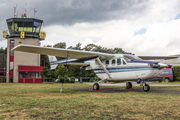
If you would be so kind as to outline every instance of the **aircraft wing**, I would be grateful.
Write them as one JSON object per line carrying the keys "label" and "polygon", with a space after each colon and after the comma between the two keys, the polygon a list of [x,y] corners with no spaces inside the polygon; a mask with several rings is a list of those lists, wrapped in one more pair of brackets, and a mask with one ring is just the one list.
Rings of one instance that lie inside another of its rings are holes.
{"label": "aircraft wing", "polygon": [[171,59],[179,58],[176,56],[137,56],[140,57],[142,59],[147,60],[160,59],[166,59],[164,60]]}
{"label": "aircraft wing", "polygon": [[112,54],[103,53],[88,51],[75,50],[67,49],[54,48],[46,47],[37,46],[31,45],[27,45],[22,44],[18,45],[11,50],[17,51],[33,53],[47,55],[51,55],[60,57],[78,59],[86,59],[94,57],[98,57],[102,60],[108,60],[116,56]]}

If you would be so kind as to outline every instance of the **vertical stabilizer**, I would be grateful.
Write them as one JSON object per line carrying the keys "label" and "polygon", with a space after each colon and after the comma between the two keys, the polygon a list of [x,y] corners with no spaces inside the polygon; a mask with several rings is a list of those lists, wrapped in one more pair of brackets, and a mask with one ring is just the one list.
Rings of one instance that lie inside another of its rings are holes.
{"label": "vertical stabilizer", "polygon": [[57,63],[54,63],[58,61],[57,60],[55,56],[48,55],[49,60],[50,64],[50,70],[53,71],[55,70],[58,65]]}

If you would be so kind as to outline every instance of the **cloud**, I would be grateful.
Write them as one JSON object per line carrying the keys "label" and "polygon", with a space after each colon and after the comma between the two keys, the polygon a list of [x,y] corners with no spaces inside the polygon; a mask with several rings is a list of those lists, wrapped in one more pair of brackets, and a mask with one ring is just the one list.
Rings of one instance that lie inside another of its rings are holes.
{"label": "cloud", "polygon": [[[43,45],[51,45],[55,44],[59,42],[66,42],[67,46],[74,46],[80,42],[84,47],[86,44],[93,43],[105,47],[112,48],[116,47],[123,48],[125,51],[134,53],[137,55],[161,55],[176,54],[179,50],[178,45],[180,37],[179,33],[180,29],[180,19],[178,19],[180,8],[180,1],[176,0],[168,1],[158,0],[160,1],[148,0],[144,1],[140,0],[128,0],[124,1],[114,0],[55,0],[51,1],[47,0],[25,0],[24,3],[20,0],[12,1],[14,0],[5,0],[5,2],[0,5],[1,12],[0,10],[1,19],[0,26],[2,30],[7,30],[5,18],[9,18],[13,16],[13,5],[19,4],[17,6],[17,11],[18,15],[24,12],[25,8],[25,3],[27,3],[27,15],[33,17],[34,15],[34,7],[37,10],[36,17],[44,20],[44,27],[43,29],[46,33],[46,39],[40,43]],[[0,34],[2,37],[2,31]]]}
{"label": "cloud", "polygon": [[1,42],[0,40],[0,44],[1,46],[0,47],[6,48],[7,46],[7,41],[6,40],[2,40]]}
{"label": "cloud", "polygon": [[[23,2],[20,0],[14,1],[10,0],[10,1],[7,0],[5,4],[4,2],[4,7],[3,9],[7,11],[7,14],[13,13],[13,7],[11,7],[17,3],[17,11],[19,15],[25,11],[26,7],[28,12],[27,16],[34,17],[34,8],[36,8],[37,12],[36,17],[44,20],[47,26],[52,25],[72,25],[76,23],[81,23],[85,22],[94,23],[107,21],[117,19],[115,20],[120,19],[135,18],[135,16],[139,16],[145,12],[147,8],[148,3],[147,1],[139,0],[133,0],[135,1],[129,0],[124,1],[114,0],[110,0],[112,1],[106,0],[55,0],[51,1],[47,0],[26,0]],[[25,6],[25,3],[27,3],[27,6]],[[9,6],[10,7],[6,8],[5,7]]]}

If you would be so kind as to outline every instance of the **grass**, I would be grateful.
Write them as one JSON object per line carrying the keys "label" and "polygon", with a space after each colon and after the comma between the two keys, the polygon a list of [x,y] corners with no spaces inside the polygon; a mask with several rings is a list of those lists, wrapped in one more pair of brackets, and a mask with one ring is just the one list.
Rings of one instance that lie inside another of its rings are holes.
{"label": "grass", "polygon": [[[134,93],[136,92],[120,93],[109,93],[89,92],[71,91],[66,89],[81,88],[91,88],[93,87],[88,85],[82,84],[64,84],[62,93],[58,92],[60,91],[61,84],[32,84],[0,83],[0,119],[73,119],[77,120],[82,119],[132,119],[136,120],[141,119],[180,119],[180,95],[160,94]],[[168,88],[173,88],[172,86]]]}

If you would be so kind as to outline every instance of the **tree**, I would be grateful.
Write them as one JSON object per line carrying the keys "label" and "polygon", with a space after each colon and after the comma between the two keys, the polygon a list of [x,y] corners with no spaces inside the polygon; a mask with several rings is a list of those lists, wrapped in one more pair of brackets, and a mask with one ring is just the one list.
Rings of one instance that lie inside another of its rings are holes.
{"label": "tree", "polygon": [[8,54],[7,53],[7,46],[4,50],[3,47],[0,48],[0,53]]}
{"label": "tree", "polygon": [[44,68],[43,66],[43,78],[54,78],[54,72],[50,70],[46,65]]}
{"label": "tree", "polygon": [[133,54],[122,50],[122,48],[113,48],[115,49],[103,47],[93,44],[89,44],[87,45],[83,48],[83,50],[88,51],[102,52],[105,53],[116,54],[120,53],[121,54]]}
{"label": "tree", "polygon": [[66,49],[66,43],[65,42],[62,42],[58,43],[52,46],[55,48],[61,48]]}
{"label": "tree", "polygon": [[58,78],[68,77],[68,69],[63,65],[59,65],[58,68],[54,71],[54,75],[57,79]]}
{"label": "tree", "polygon": [[81,45],[83,44],[79,43],[78,44],[77,43],[75,47],[73,47],[71,46],[66,49],[68,49],[81,50],[82,50],[81,47]]}

